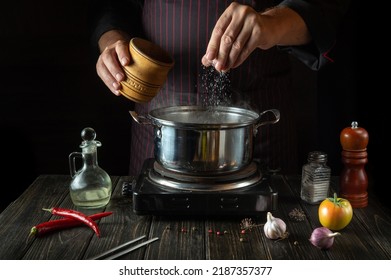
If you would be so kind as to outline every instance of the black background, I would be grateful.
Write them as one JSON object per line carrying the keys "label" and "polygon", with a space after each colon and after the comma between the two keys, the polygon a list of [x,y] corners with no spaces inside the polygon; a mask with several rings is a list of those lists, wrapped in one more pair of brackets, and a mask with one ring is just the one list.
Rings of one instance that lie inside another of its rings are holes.
{"label": "black background", "polygon": [[[98,150],[99,165],[111,175],[126,175],[128,171],[129,147],[131,118],[128,113],[132,105],[125,97],[116,97],[107,90],[96,74],[95,66],[97,54],[91,43],[91,19],[96,1],[59,0],[55,1],[44,0],[38,1],[16,0],[1,4],[0,31],[0,77],[1,109],[0,116],[2,175],[2,194],[0,198],[0,210],[22,193],[39,174],[69,174],[68,155],[74,151],[80,151],[80,133],[83,128],[89,126],[96,130],[97,138],[103,145]],[[340,153],[339,132],[354,120],[369,131],[370,139],[368,149],[369,161],[366,168],[371,179],[379,174],[374,162],[375,154],[384,141],[376,135],[379,128],[375,123],[379,124],[378,111],[372,110],[368,103],[372,97],[358,98],[359,64],[357,42],[358,30],[357,26],[358,2],[354,2],[340,31],[337,46],[333,54],[336,59],[334,63],[317,72],[313,72],[294,59],[297,95],[297,108],[301,123],[299,130],[301,163],[305,163],[308,152],[315,149],[321,149],[328,153],[330,166],[334,175],[338,175],[342,169]],[[376,191],[381,192],[381,188],[375,187]]]}
{"label": "black background", "polygon": [[83,128],[88,127],[94,128],[97,134],[96,139],[102,142],[102,146],[98,150],[99,165],[111,175],[126,175],[128,171],[129,145],[131,119],[128,111],[131,107],[130,102],[123,97],[117,97],[109,92],[98,77],[95,68],[97,53],[91,42],[91,19],[94,1],[65,0],[53,1],[45,0],[37,1],[17,0],[8,2],[5,8],[1,8],[0,24],[1,28],[0,61],[1,101],[0,125],[3,168],[2,173],[2,194],[0,198],[2,206],[6,205],[28,187],[39,174],[69,174],[68,155],[74,151],[82,151],[79,147],[82,140],[80,135]]}

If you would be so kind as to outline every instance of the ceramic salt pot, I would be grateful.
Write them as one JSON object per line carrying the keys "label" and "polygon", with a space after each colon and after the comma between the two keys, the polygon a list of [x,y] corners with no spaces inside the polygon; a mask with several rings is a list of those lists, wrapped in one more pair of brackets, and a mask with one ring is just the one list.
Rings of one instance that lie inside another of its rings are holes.
{"label": "ceramic salt pot", "polygon": [[365,167],[367,160],[367,147],[369,138],[368,133],[364,128],[359,127],[357,122],[353,121],[351,127],[347,127],[342,130],[340,134],[340,142],[342,146],[342,161],[344,165],[340,178],[340,196],[349,200],[353,208],[362,208],[368,206],[368,195],[367,191],[368,185],[368,179]]}

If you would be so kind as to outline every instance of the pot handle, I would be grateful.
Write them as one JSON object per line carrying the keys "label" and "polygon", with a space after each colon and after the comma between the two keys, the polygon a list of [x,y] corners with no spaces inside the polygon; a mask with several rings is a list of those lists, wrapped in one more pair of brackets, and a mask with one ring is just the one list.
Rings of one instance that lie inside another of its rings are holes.
{"label": "pot handle", "polygon": [[260,120],[260,122],[255,125],[255,130],[256,130],[261,126],[269,124],[273,124],[277,123],[280,119],[280,111],[276,109],[268,109],[270,110],[266,110],[260,113],[260,118],[259,118],[261,121],[261,118],[264,114],[268,113],[272,113],[274,115],[274,119],[270,120],[268,120],[261,122]]}
{"label": "pot handle", "polygon": [[151,120],[147,117],[146,116],[142,116],[138,115],[135,111],[129,111],[130,114],[134,121],[135,121],[139,124],[144,125],[153,125]]}

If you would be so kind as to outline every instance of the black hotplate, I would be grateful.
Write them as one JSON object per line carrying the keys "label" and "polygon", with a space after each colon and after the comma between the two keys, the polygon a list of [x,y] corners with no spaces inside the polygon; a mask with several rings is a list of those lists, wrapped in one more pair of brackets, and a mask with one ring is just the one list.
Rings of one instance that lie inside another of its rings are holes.
{"label": "black hotplate", "polygon": [[185,176],[184,180],[171,176],[169,172],[161,172],[159,167],[153,158],[145,161],[140,175],[132,182],[125,182],[123,186],[123,194],[127,195],[131,194],[133,199],[133,210],[136,214],[143,215],[169,215],[224,216],[240,215],[257,216],[276,209],[278,196],[276,186],[272,186],[270,176],[263,172],[261,166],[255,162],[248,167],[249,171],[249,176],[244,176],[242,170],[237,176],[233,175],[203,178],[199,178],[195,176],[194,180]]}

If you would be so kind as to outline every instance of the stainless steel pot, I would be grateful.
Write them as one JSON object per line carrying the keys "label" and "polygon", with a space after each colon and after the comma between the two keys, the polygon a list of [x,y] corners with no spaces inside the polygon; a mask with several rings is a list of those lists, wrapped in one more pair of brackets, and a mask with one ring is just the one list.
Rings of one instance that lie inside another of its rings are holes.
{"label": "stainless steel pot", "polygon": [[[133,119],[141,125],[154,125],[154,152],[155,160],[165,168],[177,172],[195,175],[219,175],[240,170],[252,162],[253,154],[254,139],[260,126],[277,123],[280,118],[280,112],[274,108],[260,113],[237,107],[215,107],[209,108],[198,106],[172,106],[153,110],[146,116],[139,115],[134,111],[129,112]],[[263,121],[261,119],[266,113],[270,113],[273,117]]]}

